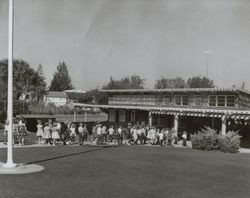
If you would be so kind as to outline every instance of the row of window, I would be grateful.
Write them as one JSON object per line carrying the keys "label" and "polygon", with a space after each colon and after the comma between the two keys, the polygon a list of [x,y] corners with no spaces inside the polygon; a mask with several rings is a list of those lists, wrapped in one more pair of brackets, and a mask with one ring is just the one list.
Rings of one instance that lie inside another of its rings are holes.
{"label": "row of window", "polygon": [[[203,98],[201,95],[195,95],[190,102],[190,99],[188,95],[177,95],[172,99],[171,100],[171,96],[165,96],[159,101],[158,102],[163,104],[164,105],[186,106],[187,106],[191,103],[195,106],[203,106],[203,104],[207,104],[209,106],[214,107],[218,106],[219,107],[223,107],[228,106],[226,107],[231,107],[235,106],[235,96],[231,95],[212,95],[208,96],[208,99]],[[123,97],[119,97],[115,97],[109,98],[109,104],[115,104],[136,105],[156,105],[156,98],[151,96],[151,98],[142,96],[138,97],[127,97],[121,96]]]}

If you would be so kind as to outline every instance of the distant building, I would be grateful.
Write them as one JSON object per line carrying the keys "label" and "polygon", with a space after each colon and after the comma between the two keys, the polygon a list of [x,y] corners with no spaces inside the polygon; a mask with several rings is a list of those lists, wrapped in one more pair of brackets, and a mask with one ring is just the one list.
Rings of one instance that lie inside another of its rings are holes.
{"label": "distant building", "polygon": [[69,101],[70,102],[79,102],[79,100],[81,100],[84,96],[85,98],[86,93],[87,92],[79,89],[74,89],[76,90],[65,90],[64,93],[67,94]]}
{"label": "distant building", "polygon": [[68,102],[68,97],[64,92],[56,91],[49,91],[44,97],[44,102],[46,106],[51,103],[54,104],[54,105],[60,107],[58,106],[63,106],[67,104]]}

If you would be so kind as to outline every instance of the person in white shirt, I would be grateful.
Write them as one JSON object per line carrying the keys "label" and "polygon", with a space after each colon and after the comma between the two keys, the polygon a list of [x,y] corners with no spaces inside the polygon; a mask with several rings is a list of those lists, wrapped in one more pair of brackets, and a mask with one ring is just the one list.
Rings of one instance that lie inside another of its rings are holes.
{"label": "person in white shirt", "polygon": [[102,124],[98,125],[97,132],[97,144],[100,144],[102,140],[102,125],[100,125]]}
{"label": "person in white shirt", "polygon": [[188,146],[186,145],[187,137],[187,132],[185,130],[182,135],[183,142],[182,145],[184,146]]}
{"label": "person in white shirt", "polygon": [[156,141],[156,132],[154,128],[152,127],[151,127],[148,133],[147,138],[148,139],[150,144],[153,145]]}
{"label": "person in white shirt", "polygon": [[76,127],[74,123],[72,123],[70,129],[69,128],[70,132],[70,144],[75,143],[76,131]]}
{"label": "person in white shirt", "polygon": [[159,138],[160,146],[163,146],[164,136],[164,135],[162,131],[162,129],[159,134]]}
{"label": "person in white shirt", "polygon": [[44,141],[42,141],[44,137],[43,127],[42,122],[43,121],[39,120],[37,122],[37,130],[36,135],[38,138],[38,144],[40,144]]}
{"label": "person in white shirt", "polygon": [[103,125],[102,130],[102,140],[103,142],[107,142],[107,129],[105,125]]}
{"label": "person in white shirt", "polygon": [[83,123],[80,123],[78,130],[79,134],[79,145],[83,145],[84,141],[86,141],[87,140],[88,132],[86,124],[83,126]]}
{"label": "person in white shirt", "polygon": [[139,139],[138,133],[138,129],[135,125],[133,132],[132,136],[133,134],[133,138],[134,144],[137,144],[138,139]]}
{"label": "person in white shirt", "polygon": [[114,129],[112,125],[111,125],[109,129],[108,130],[108,138],[110,141],[111,143],[113,140]]}
{"label": "person in white shirt", "polygon": [[119,136],[118,139],[118,144],[121,145],[122,145],[123,141],[123,135],[122,131],[122,127],[121,125],[118,129],[118,131],[117,131]]}

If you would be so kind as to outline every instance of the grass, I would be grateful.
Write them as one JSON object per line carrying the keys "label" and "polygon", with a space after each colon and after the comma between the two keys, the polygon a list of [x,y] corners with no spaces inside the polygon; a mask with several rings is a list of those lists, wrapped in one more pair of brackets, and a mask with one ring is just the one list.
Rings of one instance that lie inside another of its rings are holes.
{"label": "grass", "polygon": [[[208,152],[179,148],[166,148],[137,146],[107,147],[109,148],[97,147],[61,146],[55,147],[27,148],[14,149],[15,162],[36,163],[45,166],[45,172],[27,175],[1,175],[0,184],[1,197],[51,197],[106,197],[110,198],[115,197],[134,197],[138,198],[143,197],[190,197],[194,198],[227,197],[250,197],[250,191],[248,188],[250,184],[250,159],[248,154],[226,154],[219,152]],[[0,161],[5,161],[6,157],[6,149],[0,149]]]}

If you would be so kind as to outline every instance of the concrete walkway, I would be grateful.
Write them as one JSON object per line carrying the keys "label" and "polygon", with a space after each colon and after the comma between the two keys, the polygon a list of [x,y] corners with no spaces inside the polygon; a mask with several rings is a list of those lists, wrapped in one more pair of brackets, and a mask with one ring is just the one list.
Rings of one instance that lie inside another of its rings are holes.
{"label": "concrete walkway", "polygon": [[[13,148],[22,148],[39,147],[53,147],[52,145],[44,144],[40,144],[34,143],[36,144],[28,144],[23,146],[19,146],[18,144],[13,145]],[[118,146],[117,142],[109,142],[98,145],[94,142],[87,142],[82,145],[83,146],[102,146],[100,147],[107,146]],[[181,141],[179,141],[177,145],[173,145],[173,147],[180,148],[192,148],[191,142],[189,141],[187,141],[187,147],[183,147]],[[155,147],[159,147],[159,145],[153,145],[149,144],[141,145],[140,144],[136,145],[129,145],[127,140],[124,140],[124,144],[122,145],[133,146],[142,146]],[[250,149],[246,148],[240,148],[239,151],[239,153],[245,153],[250,154]],[[0,148],[7,148],[7,145],[3,144],[3,142],[0,142]],[[79,146],[78,143],[74,143],[76,144],[68,144],[65,146]],[[55,146],[63,146],[62,142],[60,142]]]}

